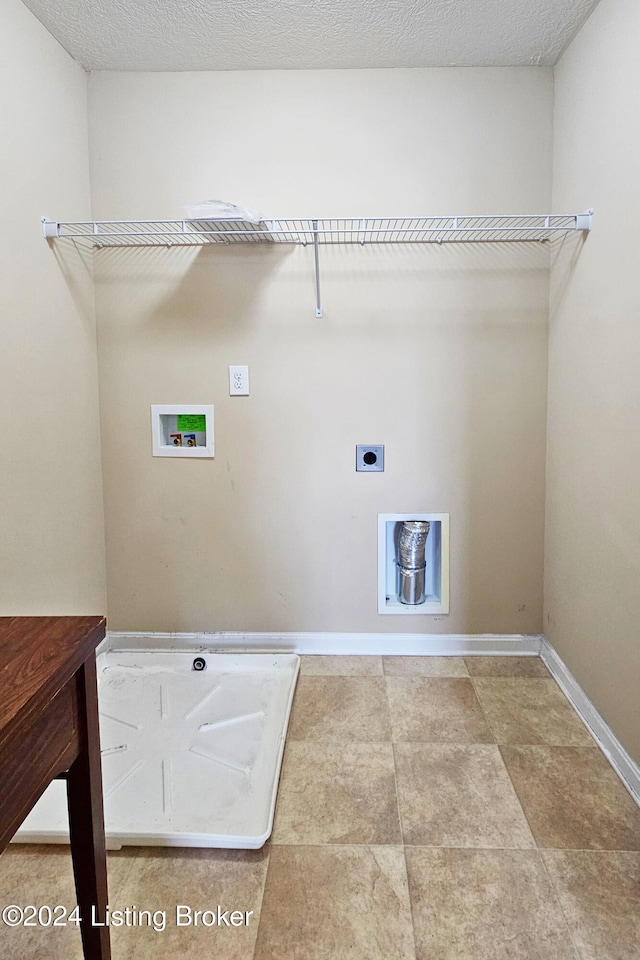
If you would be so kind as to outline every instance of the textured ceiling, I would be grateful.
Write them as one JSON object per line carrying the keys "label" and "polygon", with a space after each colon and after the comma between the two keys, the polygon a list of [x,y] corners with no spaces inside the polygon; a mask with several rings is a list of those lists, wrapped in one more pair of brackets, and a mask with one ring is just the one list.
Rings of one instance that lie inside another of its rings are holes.
{"label": "textured ceiling", "polygon": [[26,4],[75,59],[87,69],[166,71],[207,70],[357,68],[465,65],[553,65],[599,0],[25,0]]}

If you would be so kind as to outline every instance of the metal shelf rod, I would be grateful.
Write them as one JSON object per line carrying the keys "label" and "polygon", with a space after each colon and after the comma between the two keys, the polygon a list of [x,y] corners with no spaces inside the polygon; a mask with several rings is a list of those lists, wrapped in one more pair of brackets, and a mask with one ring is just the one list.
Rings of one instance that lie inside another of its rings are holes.
{"label": "metal shelf rod", "polygon": [[319,254],[318,245],[319,241],[318,236],[318,224],[317,220],[313,220],[314,240],[315,277],[316,289],[316,318],[322,318],[322,312],[320,288],[319,261]]}

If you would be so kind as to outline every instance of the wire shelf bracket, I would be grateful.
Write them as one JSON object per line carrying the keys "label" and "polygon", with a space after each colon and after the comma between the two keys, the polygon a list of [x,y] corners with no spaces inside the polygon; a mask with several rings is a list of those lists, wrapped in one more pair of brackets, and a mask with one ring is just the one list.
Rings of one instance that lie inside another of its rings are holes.
{"label": "wire shelf bracket", "polygon": [[559,215],[453,216],[427,217],[306,219],[266,219],[257,223],[243,220],[213,220],[99,221],[61,222],[41,217],[44,238],[51,241],[68,240],[95,248],[137,246],[169,246],[202,245],[214,243],[279,243],[312,245],[314,250],[316,305],[316,317],[322,318],[319,246],[325,244],[449,243],[544,242],[576,231],[586,235],[592,229],[592,209],[580,214]]}

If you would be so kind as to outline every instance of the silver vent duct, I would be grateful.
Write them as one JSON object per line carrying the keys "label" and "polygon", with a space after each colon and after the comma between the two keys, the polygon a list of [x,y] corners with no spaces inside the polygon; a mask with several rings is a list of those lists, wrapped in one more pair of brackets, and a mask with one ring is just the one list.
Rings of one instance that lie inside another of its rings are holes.
{"label": "silver vent duct", "polygon": [[426,521],[404,521],[398,538],[397,559],[397,587],[398,599],[401,603],[415,605],[425,602],[425,573],[426,569],[425,550],[430,524]]}

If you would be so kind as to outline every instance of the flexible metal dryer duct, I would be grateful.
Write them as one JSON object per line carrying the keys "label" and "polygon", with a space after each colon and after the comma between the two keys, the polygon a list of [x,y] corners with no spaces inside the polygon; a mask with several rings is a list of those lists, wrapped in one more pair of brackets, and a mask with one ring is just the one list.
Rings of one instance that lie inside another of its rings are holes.
{"label": "flexible metal dryer duct", "polygon": [[400,603],[416,605],[425,602],[425,572],[426,568],[425,549],[430,526],[428,521],[403,521],[398,543],[398,557],[397,561],[398,573],[397,592]]}

